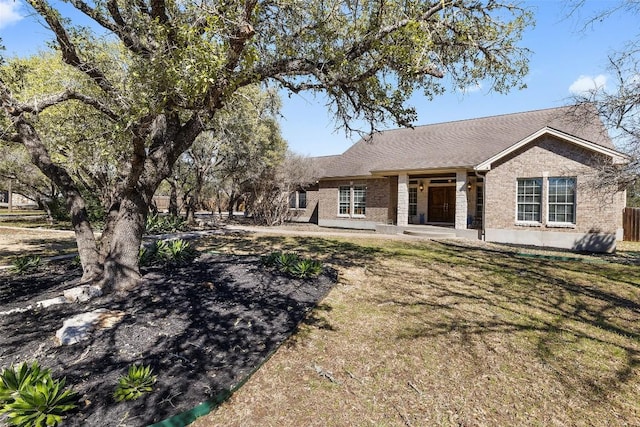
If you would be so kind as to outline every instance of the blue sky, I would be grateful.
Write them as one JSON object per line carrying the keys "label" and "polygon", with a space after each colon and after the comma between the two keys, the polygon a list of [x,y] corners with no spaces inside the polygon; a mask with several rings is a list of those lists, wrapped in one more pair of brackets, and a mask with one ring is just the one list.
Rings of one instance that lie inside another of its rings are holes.
{"label": "blue sky", "polygon": [[[607,56],[615,50],[623,49],[625,43],[637,36],[640,28],[636,15],[619,13],[610,18],[584,29],[586,20],[599,10],[617,3],[606,0],[587,0],[583,8],[577,14],[567,17],[566,1],[534,0],[523,3],[534,12],[536,25],[525,33],[521,45],[531,50],[529,75],[525,79],[528,88],[519,91],[515,90],[506,95],[490,93],[482,87],[464,94],[453,90],[431,101],[426,100],[418,93],[409,101],[418,111],[418,125],[554,107],[569,103],[572,92],[589,89],[596,85],[613,85],[612,78],[607,73]],[[342,153],[359,138],[355,134],[350,140],[341,129],[337,131],[321,99],[315,99],[309,95],[283,96],[283,106],[281,123],[283,134],[291,149],[299,154],[312,155],[328,155]],[[0,34],[8,56],[30,54],[45,46],[44,41],[50,38],[50,33],[29,14],[31,10],[20,0],[0,0]]]}

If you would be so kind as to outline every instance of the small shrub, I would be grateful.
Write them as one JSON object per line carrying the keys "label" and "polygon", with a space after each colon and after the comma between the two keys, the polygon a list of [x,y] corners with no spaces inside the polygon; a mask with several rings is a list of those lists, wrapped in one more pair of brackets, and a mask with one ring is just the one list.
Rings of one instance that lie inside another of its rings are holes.
{"label": "small shrub", "polygon": [[298,255],[294,253],[282,253],[275,258],[275,262],[274,267],[282,273],[289,273],[293,267],[300,259]]}
{"label": "small shrub", "polygon": [[1,412],[7,413],[7,420],[10,425],[24,427],[33,427],[57,426],[63,419],[66,412],[76,408],[77,394],[65,388],[65,380],[53,380],[49,369],[41,369],[36,361],[30,366],[24,363],[17,369],[13,367],[4,370],[0,376],[0,396]]}
{"label": "small shrub", "polygon": [[138,260],[140,268],[151,265],[154,261],[155,251],[154,252],[155,247],[146,247],[142,246],[139,250]]}
{"label": "small shrub", "polygon": [[30,366],[26,363],[21,364],[17,369],[12,366],[4,369],[0,375],[0,405],[4,405],[13,402],[18,395],[26,386],[35,384],[42,381],[47,376],[51,374],[49,369],[42,370],[36,361]]}
{"label": "small shrub", "polygon": [[275,251],[267,255],[263,255],[261,258],[261,263],[265,266],[271,268],[276,266],[276,261],[282,254],[283,253],[279,251]]}
{"label": "small shrub", "polygon": [[114,394],[114,399],[119,402],[126,400],[134,400],[138,398],[143,394],[152,391],[152,387],[155,383],[157,379],[157,376],[152,374],[153,372],[150,366],[140,365],[131,365],[129,368],[128,373],[120,378]]}
{"label": "small shrub", "polygon": [[312,260],[307,258],[303,259],[296,254],[291,252],[283,252],[277,251],[261,257],[261,263],[268,268],[272,268],[282,273],[298,278],[302,278],[304,279],[318,276],[322,270],[322,263],[318,261]]}
{"label": "small shrub", "polygon": [[157,240],[151,246],[141,248],[139,254],[139,266],[146,266],[156,264],[181,265],[187,264],[193,261],[197,255],[197,252],[190,243],[181,239],[175,240]]}
{"label": "small shrub", "polygon": [[41,257],[34,255],[26,255],[15,258],[12,264],[12,270],[16,273],[20,274],[30,272],[36,270],[41,264]]}
{"label": "small shrub", "polygon": [[181,239],[172,240],[167,243],[167,251],[169,255],[168,260],[171,263],[181,265],[190,263],[195,258],[197,254],[195,250],[191,244],[186,241]]}
{"label": "small shrub", "polygon": [[303,279],[311,278],[316,277],[321,273],[322,269],[322,263],[318,261],[309,259],[304,259],[299,261],[293,265],[289,272],[292,276]]}
{"label": "small shrub", "polygon": [[148,234],[174,233],[180,231],[184,231],[186,228],[186,221],[182,217],[176,216],[161,216],[157,214],[148,216],[145,229]]}

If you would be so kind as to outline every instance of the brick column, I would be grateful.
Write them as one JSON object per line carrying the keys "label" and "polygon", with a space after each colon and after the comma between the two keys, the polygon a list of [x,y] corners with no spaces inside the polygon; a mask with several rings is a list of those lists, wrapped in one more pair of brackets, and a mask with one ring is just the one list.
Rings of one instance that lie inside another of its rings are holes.
{"label": "brick column", "polygon": [[409,203],[408,182],[408,174],[400,174],[398,177],[398,186],[397,225],[400,226],[408,226]]}
{"label": "brick column", "polygon": [[464,168],[456,171],[456,192],[455,229],[467,229],[468,204],[467,177],[467,172]]}

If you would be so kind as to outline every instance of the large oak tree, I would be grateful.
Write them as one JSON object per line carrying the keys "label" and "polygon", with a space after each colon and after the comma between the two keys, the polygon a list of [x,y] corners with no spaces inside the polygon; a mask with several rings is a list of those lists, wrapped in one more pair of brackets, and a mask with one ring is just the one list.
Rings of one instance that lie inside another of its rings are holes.
{"label": "large oak tree", "polygon": [[[410,126],[416,112],[405,104],[415,90],[419,90],[430,99],[449,88],[464,88],[482,82],[500,93],[520,85],[527,70],[527,51],[517,45],[523,30],[530,22],[530,14],[516,5],[490,0],[242,0],[215,1],[127,0],[70,0],[66,1],[93,21],[91,29],[77,26],[46,0],[26,0],[52,31],[56,51],[68,67],[83,76],[83,85],[70,84],[60,91],[40,94],[29,101],[17,98],[5,81],[0,81],[0,106],[11,126],[3,138],[24,145],[33,162],[64,193],[76,235],[85,281],[98,281],[104,286],[126,291],[139,281],[138,251],[151,198],[160,182],[169,175],[176,160],[188,149],[209,121],[246,85],[269,84],[295,92],[324,93],[337,122],[348,129],[358,119],[374,125],[384,122]],[[102,122],[128,141],[121,151],[127,159],[117,180],[112,185],[112,201],[99,247],[96,241],[77,182],[64,166],[53,159],[35,125],[38,115],[57,104],[78,101],[100,115]]]}

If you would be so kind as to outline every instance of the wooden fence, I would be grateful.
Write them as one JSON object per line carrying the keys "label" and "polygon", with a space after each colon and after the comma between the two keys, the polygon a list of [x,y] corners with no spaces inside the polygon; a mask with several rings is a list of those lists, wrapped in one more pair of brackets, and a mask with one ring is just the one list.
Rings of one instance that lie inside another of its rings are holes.
{"label": "wooden fence", "polygon": [[624,241],[640,241],[640,208],[626,207],[623,213],[623,217]]}

